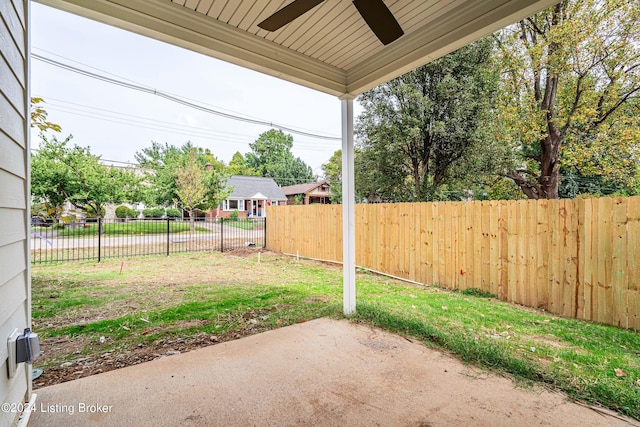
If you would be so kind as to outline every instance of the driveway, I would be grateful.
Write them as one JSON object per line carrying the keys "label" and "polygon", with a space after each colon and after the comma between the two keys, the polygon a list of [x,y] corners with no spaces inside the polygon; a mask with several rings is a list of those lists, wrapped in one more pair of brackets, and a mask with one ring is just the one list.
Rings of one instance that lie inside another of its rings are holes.
{"label": "driveway", "polygon": [[324,318],[268,332],[37,390],[38,395],[29,426],[227,426],[580,426],[639,426],[635,421],[624,419],[610,412],[570,402],[564,395],[542,389],[520,388],[510,380],[466,366],[452,357],[399,336],[346,321]]}

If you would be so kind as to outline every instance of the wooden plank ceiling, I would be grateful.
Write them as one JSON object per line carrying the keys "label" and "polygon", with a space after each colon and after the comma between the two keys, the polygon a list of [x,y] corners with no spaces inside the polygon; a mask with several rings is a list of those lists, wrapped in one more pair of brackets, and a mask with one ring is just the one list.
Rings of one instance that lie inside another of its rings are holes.
{"label": "wooden plank ceiling", "polygon": [[292,0],[36,0],[42,3],[168,42],[335,95],[355,95],[456,49],[472,41],[554,4],[555,0],[384,0],[404,31],[404,36],[386,46],[381,43],[362,18],[351,0],[327,0],[279,30],[270,33],[256,25]]}

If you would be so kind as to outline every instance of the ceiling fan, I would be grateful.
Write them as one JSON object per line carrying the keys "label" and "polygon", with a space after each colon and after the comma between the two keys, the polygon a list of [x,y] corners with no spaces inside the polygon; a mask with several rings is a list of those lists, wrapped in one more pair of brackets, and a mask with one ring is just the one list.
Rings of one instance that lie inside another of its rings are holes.
{"label": "ceiling fan", "polygon": [[[373,32],[384,45],[388,45],[403,35],[404,33],[398,22],[385,4],[383,0],[353,0],[353,3],[364,20]],[[259,27],[270,32],[275,31],[298,18],[324,1],[325,0],[295,0],[276,12],[258,24]]]}

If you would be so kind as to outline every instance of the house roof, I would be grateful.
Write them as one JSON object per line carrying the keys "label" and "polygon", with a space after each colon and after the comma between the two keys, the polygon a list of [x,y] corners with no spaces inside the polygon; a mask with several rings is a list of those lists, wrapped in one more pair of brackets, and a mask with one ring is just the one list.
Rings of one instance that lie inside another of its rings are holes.
{"label": "house roof", "polygon": [[253,200],[267,200],[268,198],[263,194],[259,192],[250,197]]}
{"label": "house roof", "polygon": [[[229,187],[233,186],[233,189],[228,198],[231,199],[263,199],[283,201],[288,199],[277,184],[272,178],[251,176],[242,176],[234,175],[229,178],[226,185]],[[262,196],[260,197],[253,197],[255,196]]]}
{"label": "house roof", "polygon": [[[173,44],[337,96],[356,95],[444,55],[488,34],[555,4],[557,0],[385,0],[385,4],[401,26],[404,35],[386,46],[375,36],[350,0],[326,0],[278,30],[270,32],[260,28],[259,23],[292,1],[286,0],[35,0],[51,6]],[[177,75],[175,79],[192,78]]]}
{"label": "house roof", "polygon": [[285,195],[288,196],[300,194],[306,194],[323,185],[328,183],[325,181],[319,181],[321,182],[316,182],[300,184],[290,186],[286,186],[282,187],[282,190]]}

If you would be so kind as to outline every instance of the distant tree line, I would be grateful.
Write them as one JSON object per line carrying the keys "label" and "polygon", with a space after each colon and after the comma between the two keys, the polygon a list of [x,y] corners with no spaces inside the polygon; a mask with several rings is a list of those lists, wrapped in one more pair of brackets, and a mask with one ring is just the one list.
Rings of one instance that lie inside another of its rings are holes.
{"label": "distant tree line", "polygon": [[[175,210],[167,209],[176,206],[188,212],[192,229],[197,212],[206,211],[220,205],[232,190],[226,185],[230,175],[251,175],[271,177],[281,185],[286,185],[307,182],[314,180],[311,168],[292,154],[293,138],[277,130],[270,130],[260,135],[249,147],[253,150],[245,155],[236,152],[228,166],[218,160],[208,149],[204,149],[187,142],[181,146],[154,142],[134,155],[139,166],[116,167],[103,164],[99,156],[92,153],[89,147],[81,147],[71,143],[72,135],[60,141],[54,133],[61,133],[61,127],[48,121],[43,99],[33,98],[32,103],[31,125],[40,129],[40,145],[31,158],[31,185],[34,214],[64,222],[73,221],[75,214],[63,215],[65,204],[70,202],[75,213],[97,218],[105,216],[105,204],[142,203],[150,207],[145,210],[144,216],[175,216]],[[116,210],[117,218],[135,218],[138,214],[125,206],[119,206]]]}

